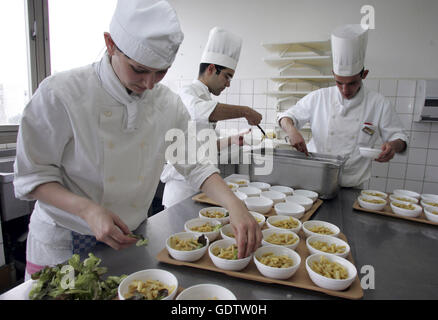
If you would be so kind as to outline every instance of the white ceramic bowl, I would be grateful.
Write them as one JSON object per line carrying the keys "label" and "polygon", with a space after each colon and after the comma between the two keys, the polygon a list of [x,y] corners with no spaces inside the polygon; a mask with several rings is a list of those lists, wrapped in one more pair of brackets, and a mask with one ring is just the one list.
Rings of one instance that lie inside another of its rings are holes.
{"label": "white ceramic bowl", "polygon": [[429,198],[424,199],[426,200],[421,200],[421,202],[420,202],[423,207],[428,209],[431,210],[438,210],[438,206],[431,204],[438,204],[438,199],[436,200],[432,200]]}
{"label": "white ceramic bowl", "polygon": [[234,191],[234,195],[242,201],[245,202],[243,201],[249,197],[246,194],[239,191]]}
{"label": "white ceramic bowl", "polygon": [[421,200],[431,201],[434,202],[438,202],[438,195],[434,194],[422,194],[421,196]]}
{"label": "white ceramic bowl", "polygon": [[301,205],[297,203],[288,201],[286,202],[277,203],[274,207],[275,210],[278,215],[285,215],[294,217],[298,219],[299,219],[303,216],[305,212],[305,208]]}
{"label": "white ceramic bowl", "polygon": [[379,197],[383,199],[385,199],[389,196],[387,194],[381,191],[368,189],[367,190],[363,190],[361,191],[361,195],[369,197],[371,196],[375,196]]}
{"label": "white ceramic bowl", "polygon": [[220,269],[226,270],[237,271],[244,269],[249,263],[252,258],[252,254],[242,259],[230,260],[217,257],[213,254],[212,249],[216,247],[224,248],[224,249],[236,243],[236,240],[223,239],[222,240],[218,240],[212,243],[209,247],[209,255],[214,265]]}
{"label": "white ceramic bowl", "polygon": [[[293,250],[288,248],[277,246],[265,246],[257,249],[254,254],[254,262],[256,266],[260,273],[266,277],[270,278],[279,279],[287,279],[291,277],[295,274],[299,267],[301,263],[301,259],[300,255]],[[283,268],[270,267],[260,262],[257,258],[267,253],[272,253],[277,256],[284,255],[292,259],[294,264],[291,267]]]}
{"label": "white ceramic bowl", "polygon": [[262,182],[251,182],[247,185],[250,187],[254,187],[259,189],[263,191],[268,191],[271,186],[270,184]]}
{"label": "white ceramic bowl", "polygon": [[[350,247],[347,242],[346,242],[341,239],[331,236],[319,235],[317,236],[311,236],[306,239],[306,245],[310,253],[310,254],[321,253],[325,253],[332,254],[345,258],[347,257],[350,251]],[[329,247],[333,244],[336,246],[345,246],[345,251],[342,253],[331,253],[320,250],[317,249],[310,245],[312,243],[316,241],[323,242],[325,242]]]}
{"label": "white ceramic bowl", "polygon": [[[296,249],[300,241],[299,237],[295,232],[284,229],[279,229],[267,228],[269,229],[262,230],[263,239],[262,240],[262,246],[273,246],[273,245],[277,246],[284,247],[294,250]],[[266,239],[270,237],[273,234],[285,234],[293,236],[296,240],[293,244],[276,244],[266,241]]]}
{"label": "white ceramic bowl", "polygon": [[273,205],[273,201],[270,199],[263,197],[248,197],[248,198],[244,200],[245,204],[250,211],[254,211],[259,213],[264,214],[268,213],[271,209]]}
{"label": "white ceramic bowl", "polygon": [[[301,230],[302,226],[302,224],[300,220],[291,216],[281,215],[275,215],[267,218],[266,223],[268,227],[276,230],[286,230],[291,231],[297,234]],[[287,220],[290,219],[294,220],[297,224],[297,226],[293,228],[289,229],[281,228],[276,226],[272,224],[283,220]]]}
{"label": "white ceramic bowl", "polygon": [[273,191],[272,190],[268,191],[263,191],[261,194],[261,196],[271,199],[273,201],[274,205],[278,203],[283,202],[285,201],[286,195],[283,193],[277,191]]}
{"label": "white ceramic bowl", "polygon": [[[324,254],[318,253],[309,256],[306,260],[306,269],[310,277],[314,284],[322,288],[330,290],[334,290],[338,291],[343,290],[349,287],[357,276],[357,271],[354,265],[350,262],[344,258],[340,257],[330,254]],[[324,255],[329,261],[338,263],[347,269],[348,275],[348,279],[333,279],[323,276],[316,272],[311,269],[310,264],[314,261],[319,261],[321,255]]]}
{"label": "white ceramic bowl", "polygon": [[379,154],[383,151],[379,149],[360,147],[359,150],[362,157],[374,159],[378,158]]}
{"label": "white ceramic bowl", "polygon": [[[367,209],[380,211],[381,210],[384,208],[387,203],[387,201],[382,198],[379,197],[367,196],[362,195],[358,197],[358,201],[360,206]],[[376,200],[383,203],[374,203],[366,201],[366,199],[372,200]]]}
{"label": "white ceramic bowl", "polygon": [[276,191],[283,193],[287,196],[292,195],[293,195],[294,191],[293,188],[292,188],[285,186],[280,186],[276,185],[278,186],[271,186],[269,189],[269,190]]}
{"label": "white ceramic bowl", "polygon": [[247,195],[249,197],[256,197],[260,196],[260,195],[262,191],[260,189],[253,187],[240,187],[238,190],[243,193]]}
{"label": "white ceramic bowl", "polygon": [[438,224],[438,208],[434,208],[434,209],[427,207],[424,208],[424,212],[425,214],[427,219],[433,222],[437,222]]}
{"label": "white ceramic bowl", "polygon": [[298,204],[304,207],[306,212],[307,211],[313,206],[313,200],[307,197],[299,195],[293,195],[291,196],[287,196],[286,198],[286,202],[293,202]]}
{"label": "white ceramic bowl", "polygon": [[171,273],[167,271],[159,269],[148,269],[133,273],[126,277],[119,285],[118,290],[118,294],[119,300],[125,300],[124,295],[128,293],[129,289],[129,285],[135,280],[139,280],[144,282],[148,280],[155,280],[159,281],[172,289],[168,296],[161,300],[172,300],[175,296],[178,289],[178,281],[176,277]]}
{"label": "white ceramic bowl", "polygon": [[422,210],[422,207],[416,204],[409,204],[412,205],[414,208],[414,210],[407,209],[398,207],[398,206],[394,205],[397,204],[407,205],[407,203],[398,201],[391,201],[390,204],[392,211],[396,214],[408,217],[417,217],[421,214]]}
{"label": "white ceramic bowl", "polygon": [[255,218],[258,223],[260,227],[263,227],[264,223],[265,225],[266,217],[264,215],[254,211],[249,211],[251,215]]}
{"label": "white ceramic bowl", "polygon": [[189,251],[176,250],[170,247],[170,239],[175,236],[182,240],[190,239],[199,237],[199,235],[195,233],[191,232],[182,232],[173,234],[167,238],[166,243],[166,248],[171,256],[173,258],[180,261],[184,261],[191,262],[199,260],[203,256],[207,250],[209,243],[209,241],[207,237],[207,244],[201,248]]}
{"label": "white ceramic bowl", "polygon": [[308,230],[317,226],[321,226],[327,228],[332,232],[331,236],[337,237],[340,233],[340,229],[335,225],[331,223],[325,221],[315,220],[311,220],[304,222],[302,227],[305,234],[306,238],[310,236],[317,235],[321,235],[310,230]]}
{"label": "white ceramic bowl", "polygon": [[406,196],[418,199],[420,199],[421,195],[418,193],[413,191],[402,189],[397,189],[393,191],[393,194],[397,195]]}
{"label": "white ceramic bowl", "polygon": [[[224,208],[220,207],[208,207],[201,209],[199,212],[199,217],[205,219],[216,220],[220,221],[223,225],[228,224],[230,220],[228,211]],[[205,215],[208,211],[213,211],[220,212],[224,214],[224,217],[216,218],[211,218]]]}
{"label": "white ceramic bowl", "polygon": [[418,199],[412,197],[399,195],[391,194],[389,197],[390,201],[398,201],[408,203],[413,203],[418,204]]}
{"label": "white ceramic bowl", "polygon": [[310,190],[298,189],[299,190],[294,190],[294,195],[299,195],[304,196],[310,198],[314,202],[316,201],[318,197],[318,193]]}
{"label": "white ceramic bowl", "polygon": [[[220,234],[222,238],[222,239],[226,239],[235,241],[234,231],[231,225],[232,224],[228,224],[224,226],[220,229]],[[229,236],[230,232],[233,236],[234,237]]]}
{"label": "white ceramic bowl", "polygon": [[202,226],[206,224],[208,224],[213,227],[222,226],[221,222],[218,220],[214,220],[202,218],[196,218],[189,220],[185,223],[184,228],[186,232],[190,232],[192,233],[199,234],[197,235],[203,234],[208,238],[210,242],[212,242],[218,238],[220,231],[220,227],[213,231],[207,232],[194,231],[192,228]]}
{"label": "white ceramic bowl", "polygon": [[230,182],[236,184],[240,187],[244,187],[248,186],[248,185],[250,181],[248,179],[238,178],[226,178],[225,180],[226,182]]}
{"label": "white ceramic bowl", "polygon": [[182,291],[176,298],[176,300],[237,300],[236,296],[228,289],[222,286],[214,284],[199,284],[187,288]]}
{"label": "white ceramic bowl", "polygon": [[226,182],[228,186],[232,191],[236,191],[239,187],[240,186],[234,183],[228,182]]}

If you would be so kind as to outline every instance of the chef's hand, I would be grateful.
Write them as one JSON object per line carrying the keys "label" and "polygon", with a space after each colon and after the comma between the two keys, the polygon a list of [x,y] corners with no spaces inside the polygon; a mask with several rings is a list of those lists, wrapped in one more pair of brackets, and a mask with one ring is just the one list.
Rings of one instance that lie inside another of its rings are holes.
{"label": "chef's hand", "polygon": [[291,145],[299,151],[304,153],[307,155],[305,156],[309,156],[308,149],[307,151],[306,143],[304,139],[298,130],[292,130],[288,135],[289,141]]}
{"label": "chef's hand", "polygon": [[396,152],[392,142],[387,142],[383,144],[381,148],[382,152],[379,154],[378,158],[375,159],[375,161],[380,162],[387,162],[391,160],[394,156]]}
{"label": "chef's hand", "polygon": [[250,129],[246,131],[238,134],[236,135],[230,136],[230,145],[233,144],[240,146],[243,146],[245,144],[244,141],[244,136],[252,131]]}
{"label": "chef's hand", "polygon": [[253,109],[249,107],[248,106],[245,110],[244,115],[250,125],[253,126],[257,125],[261,122],[262,118],[262,115]]}
{"label": "chef's hand", "polygon": [[101,206],[91,202],[84,210],[81,214],[90,227],[97,240],[105,243],[111,247],[118,250],[128,247],[137,242],[137,239],[127,236],[127,235],[131,233],[129,229],[117,215]]}

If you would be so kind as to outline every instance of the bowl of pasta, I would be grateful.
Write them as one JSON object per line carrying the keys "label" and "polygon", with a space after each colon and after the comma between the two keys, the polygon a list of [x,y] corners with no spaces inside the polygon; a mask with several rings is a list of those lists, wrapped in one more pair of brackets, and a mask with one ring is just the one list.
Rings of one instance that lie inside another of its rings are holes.
{"label": "bowl of pasta", "polygon": [[425,207],[424,210],[424,214],[425,212],[426,217],[429,221],[436,222],[438,223],[438,207],[434,208]]}
{"label": "bowl of pasta", "polygon": [[317,235],[328,235],[336,237],[340,234],[340,229],[335,225],[325,221],[314,220],[310,220],[305,222],[304,222],[302,227],[306,238],[310,236]]}
{"label": "bowl of pasta", "polygon": [[295,189],[297,190],[294,190],[294,195],[300,195],[309,198],[314,202],[316,201],[319,195],[317,194],[319,193],[309,190],[299,189]]}
{"label": "bowl of pasta", "polygon": [[301,229],[302,228],[302,224],[300,220],[291,216],[281,215],[274,215],[276,216],[271,216],[267,218],[266,223],[268,227],[273,229],[280,230],[286,230],[291,231],[295,233],[298,233]]}
{"label": "bowl of pasta", "polygon": [[176,294],[178,286],[178,280],[173,274],[167,271],[159,269],[149,269],[145,270],[139,271],[127,276],[120,284],[118,288],[118,296],[119,300],[172,300]]}
{"label": "bowl of pasta", "polygon": [[262,191],[268,191],[271,186],[270,184],[262,182],[251,182],[247,185],[250,187],[254,187],[260,189]]}
{"label": "bowl of pasta", "polygon": [[398,201],[402,202],[418,204],[419,200],[416,198],[411,197],[407,196],[392,194],[389,197],[391,202],[392,201]]}
{"label": "bowl of pasta", "polygon": [[294,191],[293,188],[287,187],[288,186],[283,186],[275,185],[270,187],[269,190],[277,191],[285,194],[286,196],[293,195]]}
{"label": "bowl of pasta", "polygon": [[238,185],[240,187],[247,187],[250,182],[248,179],[240,178],[226,178],[225,181],[228,182]]}
{"label": "bowl of pasta", "polygon": [[253,260],[257,268],[262,275],[269,278],[280,279],[287,279],[291,277],[295,274],[299,267],[301,263],[301,259],[300,255],[293,250],[285,247],[275,246],[264,246],[259,248],[255,251]]}
{"label": "bowl of pasta", "polygon": [[294,232],[286,230],[281,230],[269,228],[262,231],[263,238],[262,239],[262,246],[276,245],[278,246],[285,247],[290,249],[295,250],[299,243],[300,239],[298,235]]}
{"label": "bowl of pasta", "polygon": [[263,227],[264,223],[265,225],[266,217],[264,215],[254,211],[249,211],[249,212],[256,220],[260,227]]}
{"label": "bowl of pasta", "polygon": [[294,217],[298,219],[302,217],[304,215],[305,211],[305,207],[299,204],[294,202],[287,201],[285,202],[278,203],[274,205],[275,212],[279,215],[285,215]]}
{"label": "bowl of pasta", "polygon": [[366,196],[362,195],[358,197],[358,199],[359,205],[363,208],[379,211],[383,209],[386,205],[387,201],[382,198],[373,196]]}
{"label": "bowl of pasta", "polygon": [[219,236],[220,230],[222,226],[221,222],[218,220],[214,220],[202,218],[195,218],[190,220],[186,221],[184,228],[186,232],[190,232],[198,234],[204,234],[208,238],[209,242],[214,241]]}
{"label": "bowl of pasta", "polygon": [[344,290],[349,287],[357,276],[357,271],[355,266],[345,258],[330,254],[316,253],[308,256],[305,263],[308,274],[314,284],[322,288],[339,291]]}
{"label": "bowl of pasta", "polygon": [[236,296],[228,289],[222,286],[216,284],[212,284],[208,283],[209,284],[200,284],[189,287],[183,290],[176,298],[176,300],[237,300]]}
{"label": "bowl of pasta", "polygon": [[422,211],[422,207],[416,204],[403,202],[399,201],[391,201],[390,204],[392,211],[396,214],[408,217],[416,217],[420,215]]}
{"label": "bowl of pasta", "polygon": [[166,241],[166,247],[171,257],[177,260],[183,261],[190,262],[198,260],[206,253],[209,243],[208,238],[202,234],[201,235],[191,232],[179,232],[181,233],[176,233],[168,237]]}
{"label": "bowl of pasta", "polygon": [[406,196],[418,199],[420,199],[421,195],[418,193],[410,190],[400,189],[395,189],[394,191],[393,189],[393,194],[396,195],[402,196]]}
{"label": "bowl of pasta", "polygon": [[252,257],[252,254],[246,257],[241,259],[238,258],[238,254],[237,245],[235,240],[227,239],[219,240],[212,243],[209,247],[209,255],[214,265],[220,269],[226,270],[237,271],[244,269],[249,263]]}
{"label": "bowl of pasta", "polygon": [[381,192],[383,191],[367,189],[361,191],[361,195],[366,196],[381,197],[379,198],[386,199],[388,197],[387,193]]}
{"label": "bowl of pasta", "polygon": [[421,200],[421,204],[425,209],[427,208],[431,210],[434,209],[434,210],[438,210],[438,199],[435,200],[427,198],[423,200]]}
{"label": "bowl of pasta", "polygon": [[333,254],[344,258],[347,257],[350,251],[350,247],[347,242],[343,241],[343,240],[336,237],[324,235],[314,235],[316,236],[311,236],[306,239],[306,245],[310,253],[311,254],[320,253]]}
{"label": "bowl of pasta", "polygon": [[286,197],[286,202],[291,202],[296,203],[304,207],[305,211],[308,211],[313,205],[313,200],[307,197],[298,195],[294,195]]}
{"label": "bowl of pasta", "polygon": [[235,240],[235,236],[234,231],[231,225],[232,224],[228,224],[224,226],[220,229],[220,234],[222,238],[222,239]]}
{"label": "bowl of pasta", "polygon": [[199,212],[199,217],[202,218],[206,219],[219,220],[223,225],[229,223],[230,220],[228,211],[225,208],[221,207],[208,207],[201,209]]}

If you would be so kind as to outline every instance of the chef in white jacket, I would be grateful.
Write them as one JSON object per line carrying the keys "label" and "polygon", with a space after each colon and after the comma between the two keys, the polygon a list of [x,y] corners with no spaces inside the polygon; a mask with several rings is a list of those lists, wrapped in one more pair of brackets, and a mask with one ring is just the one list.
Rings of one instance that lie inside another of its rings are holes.
{"label": "chef in white jacket", "polygon": [[[186,132],[190,117],[179,97],[166,87],[158,83],[163,78],[174,59],[183,37],[175,11],[166,1],[146,0],[119,0],[110,25],[110,33],[104,34],[107,52],[101,61],[88,66],[56,74],[44,80],[24,110],[18,137],[14,184],[16,195],[20,199],[37,200],[29,226],[26,261],[26,277],[48,265],[54,265],[66,261],[72,254],[90,250],[98,240],[118,250],[132,245],[137,240],[127,236],[145,220],[160,177],[165,151],[169,143],[164,140],[167,130],[177,128]],[[238,236],[239,256],[245,256],[256,249],[261,239],[260,229],[243,204],[229,190],[213,165],[175,165],[176,169],[196,188],[200,188],[229,210],[231,222]]]}
{"label": "chef in white jacket", "polygon": [[[303,153],[313,152],[349,156],[342,171],[340,185],[347,187],[361,187],[370,177],[372,159],[361,157],[359,147],[373,147],[380,136],[383,142],[380,155],[374,160],[381,162],[386,162],[392,159],[395,153],[405,152],[407,145],[408,137],[390,101],[379,93],[370,90],[363,86],[362,80],[366,78],[368,71],[364,67],[364,62],[367,43],[368,30],[360,25],[344,25],[335,29],[331,36],[333,63],[333,72],[336,86],[320,89],[310,93],[284,113],[279,114],[278,119],[280,125],[288,135],[292,146]],[[298,130],[310,121],[312,138],[307,146]]]}
{"label": "chef in white jacket", "polygon": [[[181,88],[179,94],[191,117],[196,123],[198,132],[205,128],[215,129],[217,121],[245,117],[250,125],[258,125],[263,117],[256,111],[248,106],[233,105],[221,103],[212,99],[211,94],[218,96],[230,83],[234,75],[240,55],[242,43],[242,38],[220,27],[215,27],[210,30],[208,40],[202,55],[198,77],[190,84]],[[197,189],[193,188],[177,170],[172,165],[166,164],[160,180],[165,184],[163,195],[163,206],[169,207],[197,193]],[[243,135],[250,131],[221,139],[217,141],[218,150],[226,148],[230,145],[243,145]]]}

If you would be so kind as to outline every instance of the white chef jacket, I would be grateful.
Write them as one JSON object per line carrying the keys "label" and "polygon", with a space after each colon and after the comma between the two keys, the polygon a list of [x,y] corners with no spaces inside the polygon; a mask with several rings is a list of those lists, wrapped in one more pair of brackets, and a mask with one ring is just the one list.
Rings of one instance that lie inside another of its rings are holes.
{"label": "white chef jacket", "polygon": [[[49,182],[58,182],[75,194],[86,197],[119,215],[130,230],[136,229],[147,217],[148,209],[153,199],[165,158],[165,151],[170,142],[165,142],[165,134],[169,129],[178,128],[186,132],[190,117],[180,98],[169,89],[161,84],[156,84],[154,89],[145,91],[141,96],[129,95],[118,79],[112,68],[107,54],[101,61],[92,65],[56,74],[44,80],[24,111],[18,136],[14,183],[16,198],[28,199],[28,194],[41,184]],[[55,229],[61,227],[83,234],[92,235],[91,231],[85,220],[37,200],[30,224],[30,231],[38,225],[39,231],[32,234],[49,245]],[[198,165],[175,165],[175,169],[196,189],[212,174],[218,172],[217,168],[208,164]]]}
{"label": "white chef jacket", "polygon": [[334,86],[327,88],[323,88],[310,93],[285,112],[278,115],[278,121],[285,117],[292,119],[295,126],[299,129],[309,122],[311,126],[312,138],[307,145],[308,151],[313,152],[345,156],[349,157],[344,166],[341,176],[340,186],[357,187],[370,178],[371,172],[371,159],[360,156],[359,147],[374,147],[379,135],[385,142],[400,139],[408,143],[408,137],[390,101],[382,95],[363,86],[352,101],[344,100],[338,88]]}
{"label": "white chef jacket", "polygon": [[[191,84],[181,88],[179,94],[193,121],[196,121],[197,131],[207,128],[215,129],[216,125],[209,122],[209,118],[219,102],[213,100],[207,86],[196,78]],[[165,207],[169,207],[179,202],[192,195],[196,194],[199,190],[193,188],[185,179],[171,164],[166,164],[161,176],[161,182],[166,183],[163,195],[163,204]]]}

